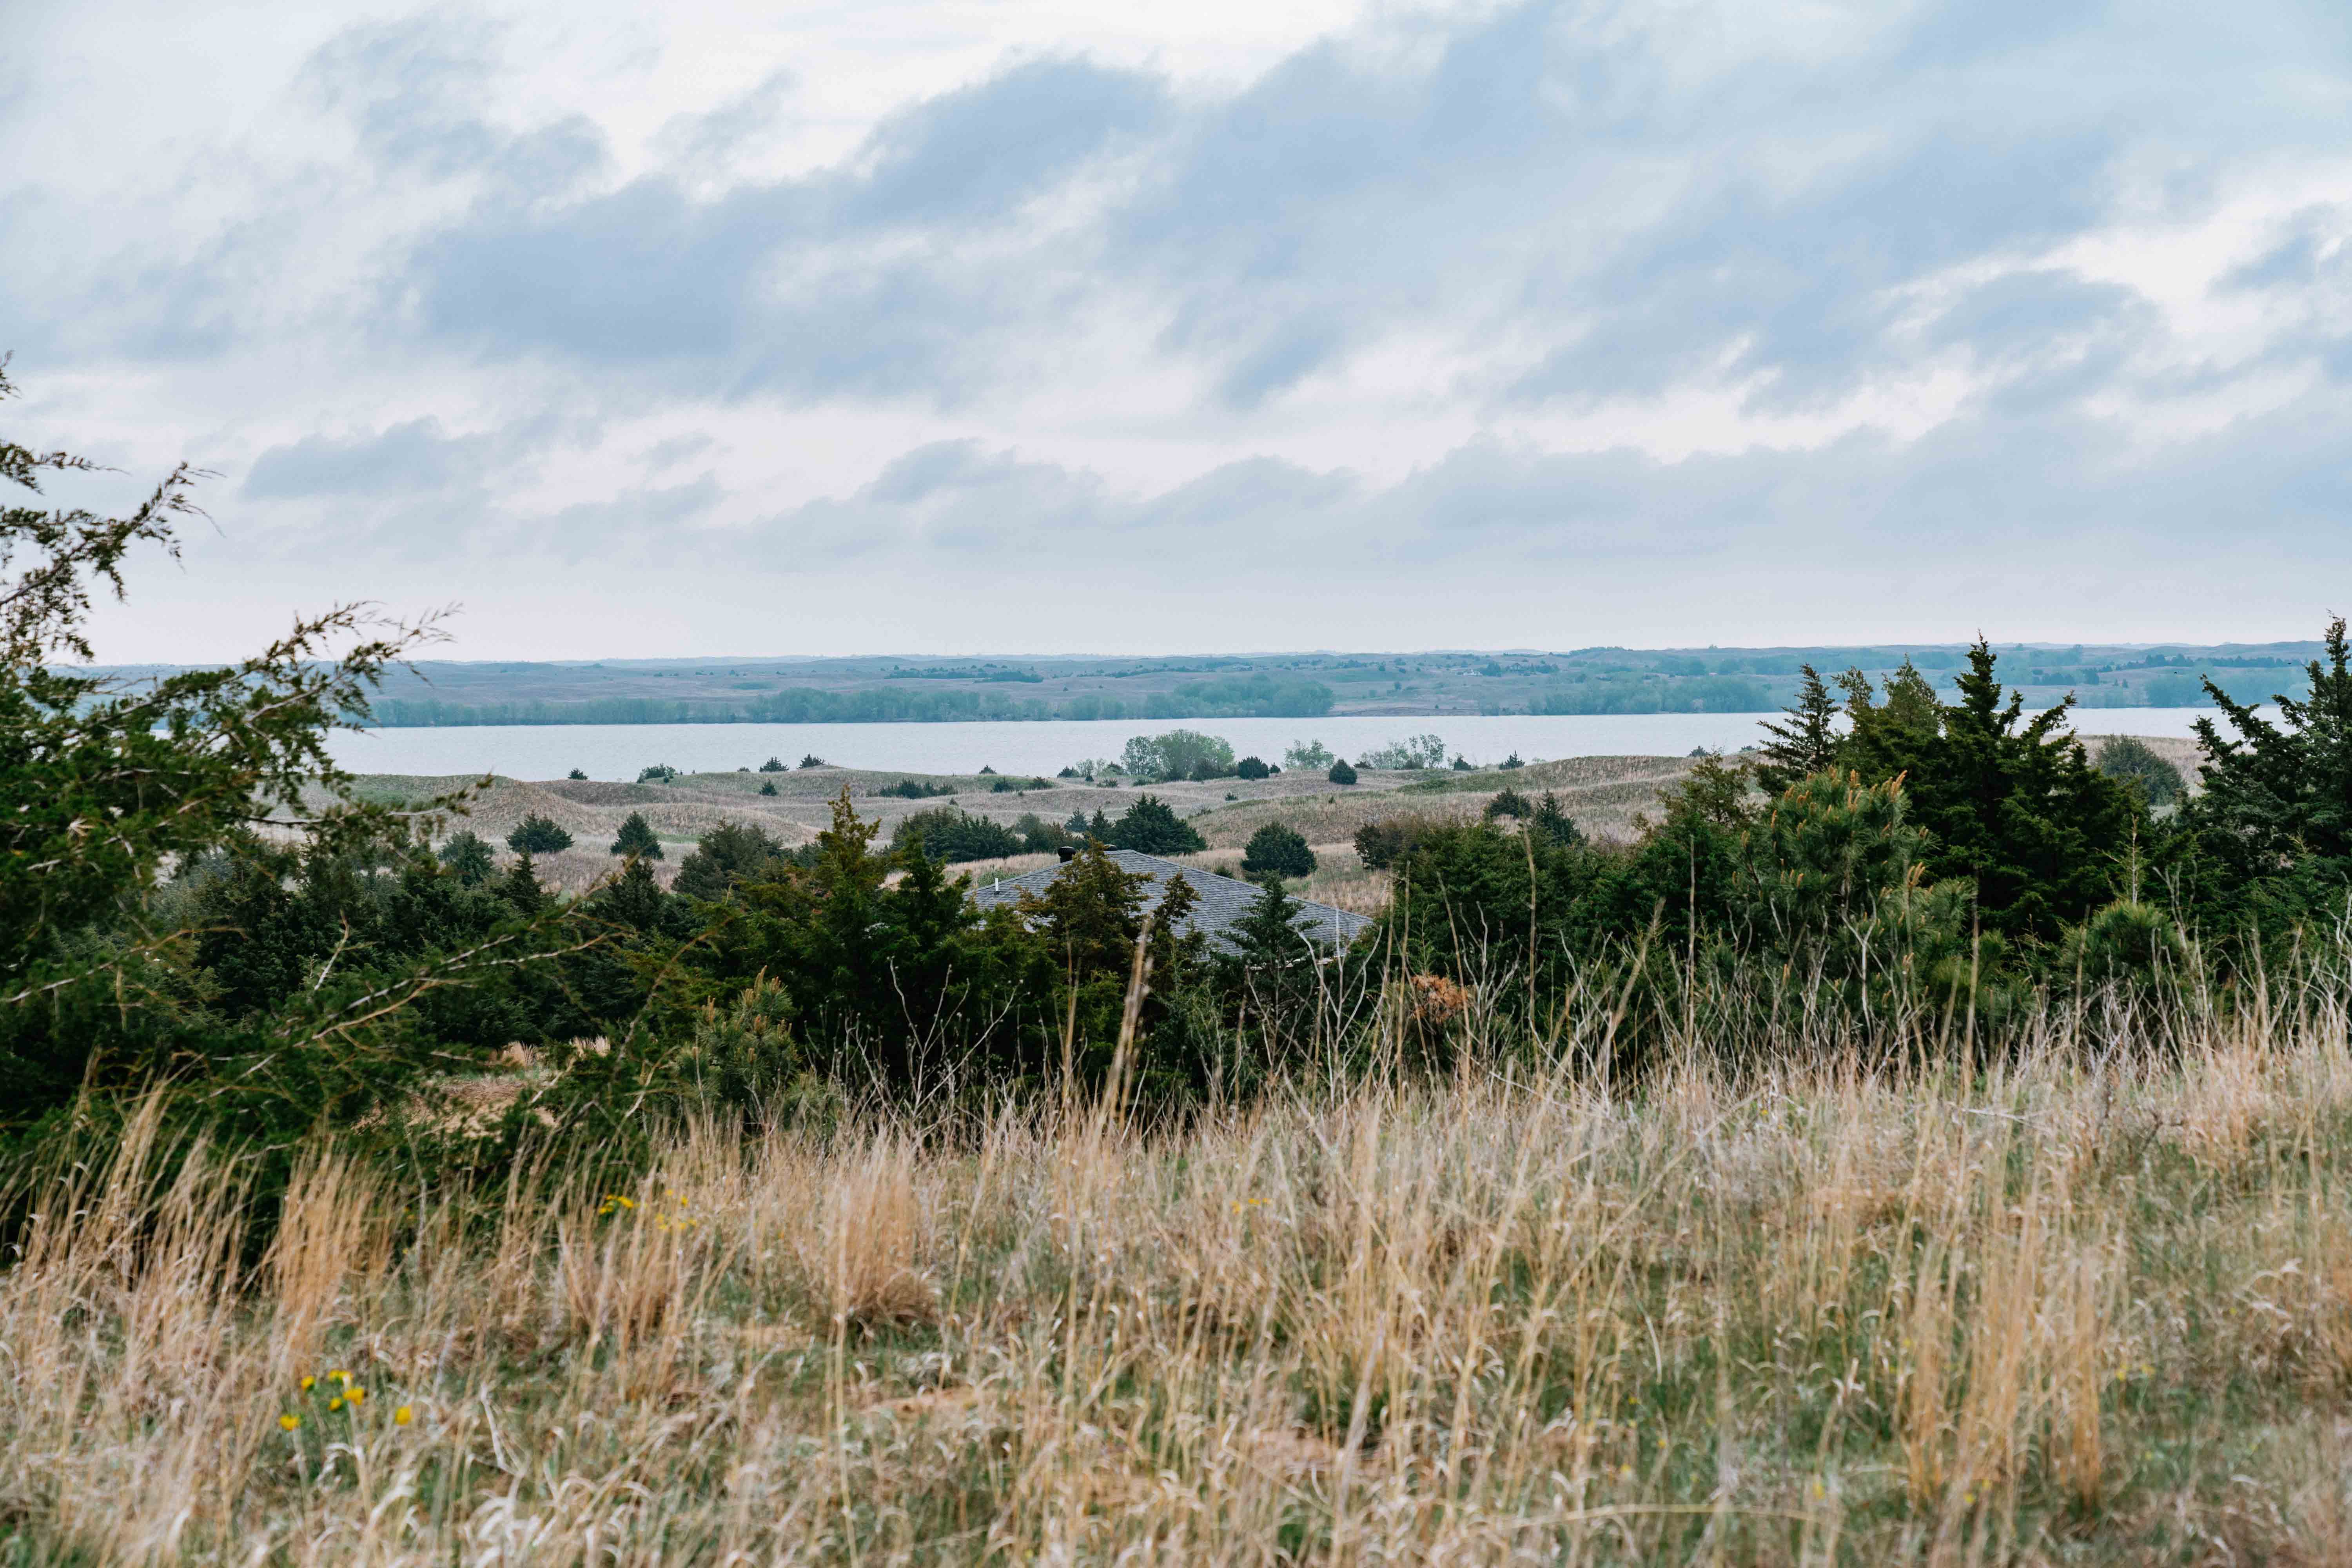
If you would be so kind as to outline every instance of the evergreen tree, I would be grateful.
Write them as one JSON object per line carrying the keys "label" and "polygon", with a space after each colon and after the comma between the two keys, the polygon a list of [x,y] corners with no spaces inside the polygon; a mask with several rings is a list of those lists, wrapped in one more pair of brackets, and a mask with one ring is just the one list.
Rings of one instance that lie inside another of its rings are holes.
{"label": "evergreen tree", "polygon": [[1543,842],[1562,847],[1584,844],[1584,836],[1561,806],[1555,794],[1546,791],[1528,821],[1527,831]]}
{"label": "evergreen tree", "polygon": [[2073,696],[2021,725],[2022,695],[2003,693],[1992,651],[1980,637],[1958,682],[1959,701],[1943,706],[1908,662],[1888,685],[1884,703],[1869,700],[1868,683],[1851,671],[1854,726],[1841,758],[1868,783],[1903,779],[1910,820],[1933,837],[1925,867],[1932,879],[1967,878],[1974,882],[1986,931],[2052,940],[2063,923],[2080,921],[2114,897],[2116,882],[2145,826],[2145,811],[2133,792],[2092,767],[2082,744],[2065,727]]}
{"label": "evergreen tree", "polygon": [[663,847],[646,820],[642,813],[633,812],[625,820],[610,849],[612,855],[632,857],[656,860],[664,858]]}
{"label": "evergreen tree", "polygon": [[2180,772],[2144,742],[2130,736],[2112,736],[2101,743],[2094,761],[2101,773],[2134,784],[2149,807],[2170,805],[2187,792]]}
{"label": "evergreen tree", "polygon": [[1340,785],[1352,785],[1358,782],[1358,771],[1344,759],[1334,763],[1328,772],[1327,778],[1329,783]]}
{"label": "evergreen tree", "polygon": [[536,876],[530,851],[525,850],[519,854],[499,886],[499,893],[518,914],[527,917],[537,915],[547,904],[547,894]]}
{"label": "evergreen tree", "polygon": [[1787,722],[1766,721],[1761,727],[1771,739],[1759,747],[1760,761],[1754,773],[1758,783],[1769,795],[1778,795],[1798,780],[1834,768],[1841,742],[1833,724],[1839,710],[1825,683],[1812,664],[1801,665],[1802,679],[1795,702],[1786,710]]}
{"label": "evergreen tree", "polygon": [[2202,769],[2205,791],[2183,808],[2182,818],[2195,854],[2202,900],[2234,925],[2251,915],[2274,924],[2341,901],[2352,881],[2352,656],[2344,618],[2337,617],[2324,633],[2325,658],[2306,666],[2307,691],[2300,697],[2278,694],[2279,721],[2274,724],[2207,679],[2206,689],[2235,736],[2226,738],[2213,719],[2200,719],[2194,726],[2207,758]]}
{"label": "evergreen tree", "polygon": [[509,835],[506,841],[509,848],[520,854],[534,855],[562,852],[572,847],[573,839],[570,833],[544,815],[530,814],[525,816]]}
{"label": "evergreen tree", "polygon": [[1114,828],[1102,809],[1098,807],[1081,829],[1085,836],[1107,846],[1110,844],[1114,837]]}
{"label": "evergreen tree", "polygon": [[1113,829],[1111,847],[1160,856],[1197,852],[1206,847],[1205,841],[1193,827],[1177,816],[1171,807],[1153,795],[1139,795]]}
{"label": "evergreen tree", "polygon": [[489,880],[495,869],[493,852],[489,845],[472,830],[464,830],[454,836],[440,849],[438,858],[457,878],[462,885],[470,888],[480,886]]}
{"label": "evergreen tree", "polygon": [[709,901],[717,901],[740,883],[763,879],[777,874],[786,851],[775,838],[755,826],[724,821],[704,834],[696,849],[683,858],[673,888],[677,894]]}
{"label": "evergreen tree", "polygon": [[1306,877],[1314,873],[1317,858],[1302,835],[1281,823],[1268,822],[1257,829],[1247,843],[1242,866],[1244,876],[1251,879]]}
{"label": "evergreen tree", "polygon": [[649,859],[633,857],[618,878],[599,890],[590,902],[589,909],[595,917],[632,928],[642,934],[654,935],[667,927],[677,900],[660,888],[652,872]]}

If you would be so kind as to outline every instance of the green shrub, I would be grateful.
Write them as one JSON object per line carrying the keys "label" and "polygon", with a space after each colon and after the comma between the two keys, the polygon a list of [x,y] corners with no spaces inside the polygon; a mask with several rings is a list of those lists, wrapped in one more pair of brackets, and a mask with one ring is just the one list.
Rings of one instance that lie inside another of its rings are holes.
{"label": "green shrub", "polygon": [[494,857],[490,845],[468,828],[455,835],[439,850],[438,858],[466,888],[478,887],[489,880],[494,872]]}
{"label": "green shrub", "polygon": [[780,794],[773,781],[770,780],[762,782],[758,793],[763,796],[775,796]]}
{"label": "green shrub", "polygon": [[1319,741],[1294,742],[1286,752],[1283,765],[1295,771],[1315,771],[1329,768],[1337,759],[1328,747]]}
{"label": "green shrub", "polygon": [[578,781],[585,781],[588,777],[585,772],[579,768],[575,767],[571,769],[567,776],[570,780]]}
{"label": "green shrub", "polygon": [[1255,879],[1269,876],[1279,878],[1303,878],[1315,872],[1317,858],[1302,835],[1284,824],[1269,822],[1258,828],[1247,842],[1242,866],[1244,876]]}
{"label": "green shrub", "polygon": [[1505,788],[1495,795],[1485,808],[1484,815],[1488,821],[1502,816],[1508,816],[1517,820],[1525,820],[1533,814],[1534,806],[1524,795],[1510,788]]}
{"label": "green shrub", "polygon": [[1388,869],[1399,865],[1415,847],[1439,826],[1438,820],[1420,816],[1400,815],[1364,825],[1354,836],[1354,845],[1360,860],[1369,869]]}
{"label": "green shrub", "polygon": [[874,791],[877,795],[909,799],[922,799],[956,793],[948,786],[929,784],[911,778],[903,778],[895,784]]}
{"label": "green shrub", "polygon": [[678,770],[661,763],[642,768],[635,782],[639,784],[655,783],[664,784],[674,784],[679,776]]}
{"label": "green shrub", "polygon": [[574,840],[570,833],[544,815],[531,814],[526,816],[509,835],[506,841],[509,847],[520,854],[537,855],[561,852],[571,847]]}
{"label": "green shrub", "polygon": [[662,845],[646,822],[642,813],[633,812],[624,823],[609,852],[615,856],[639,857],[657,860],[665,858]]}
{"label": "green shrub", "polygon": [[763,880],[776,874],[787,855],[781,843],[757,826],[724,821],[703,835],[696,849],[683,858],[672,889],[678,894],[710,901],[719,900],[740,882]]}
{"label": "green shrub", "polygon": [[1358,782],[1357,770],[1343,760],[1333,763],[1327,774],[1328,781],[1335,784],[1352,785]]}
{"label": "green shrub", "polygon": [[778,756],[772,755],[761,764],[758,771],[764,773],[777,773],[786,771],[786,766]]}
{"label": "green shrub", "polygon": [[902,856],[911,854],[917,843],[932,860],[950,863],[1003,858],[1024,853],[1024,842],[1011,830],[990,818],[969,814],[950,805],[912,814],[898,823],[891,838],[891,850]]}
{"label": "green shrub", "polygon": [[1139,795],[1116,825],[1111,826],[1108,847],[1160,856],[1199,852],[1206,847],[1205,841],[1190,825],[1178,818],[1171,807],[1150,795]]}
{"label": "green shrub", "polygon": [[803,769],[821,768],[829,765],[824,760],[814,753],[805,753],[797,767]]}
{"label": "green shrub", "polygon": [[2113,736],[2103,742],[2095,758],[2095,766],[2103,773],[2136,785],[2146,803],[2152,808],[2171,805],[2186,793],[2186,785],[2178,770],[2141,740],[2127,736]]}
{"label": "green shrub", "polygon": [[1234,776],[1245,780],[1255,780],[1268,777],[1272,771],[1268,764],[1255,755],[1250,755],[1240,759],[1234,765]]}

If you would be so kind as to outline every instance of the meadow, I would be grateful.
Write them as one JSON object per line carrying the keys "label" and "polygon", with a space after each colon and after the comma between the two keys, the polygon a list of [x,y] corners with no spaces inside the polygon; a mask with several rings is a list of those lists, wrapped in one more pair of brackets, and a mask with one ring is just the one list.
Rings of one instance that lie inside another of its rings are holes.
{"label": "meadow", "polygon": [[[1445,1023],[1462,1047],[1448,1076],[1300,1070],[1271,1095],[1148,1126],[1101,1102],[940,1113],[877,1107],[751,1136],[715,1120],[682,1126],[625,1190],[587,1184],[551,1140],[488,1196],[392,1178],[324,1133],[308,1147],[266,1245],[248,1232],[249,1161],[161,1141],[153,1107],[91,1160],[55,1164],[11,1196],[31,1217],[0,1286],[0,1561],[361,1563],[2341,1563],[2352,1555],[2352,993],[2318,983],[2222,1014],[2184,995],[2156,1014],[2119,1001],[2045,1013],[2018,1054],[1967,1069],[1867,1068],[1805,1041],[1736,1079],[1695,1038],[1640,1082],[1613,1085],[1580,1064],[1591,1040],[1555,1040],[1549,1064],[1496,1037],[1476,993]],[[1423,1026],[1410,991],[1386,995],[1373,1030],[1394,1043]]]}

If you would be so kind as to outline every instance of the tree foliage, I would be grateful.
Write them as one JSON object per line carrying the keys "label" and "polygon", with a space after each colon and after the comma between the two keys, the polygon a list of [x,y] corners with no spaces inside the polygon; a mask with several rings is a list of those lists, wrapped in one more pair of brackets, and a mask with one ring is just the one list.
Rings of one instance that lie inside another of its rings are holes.
{"label": "tree foliage", "polygon": [[663,847],[641,812],[632,812],[623,824],[610,849],[612,855],[659,860],[664,858]]}
{"label": "tree foliage", "polygon": [[572,847],[573,841],[572,834],[550,818],[541,814],[533,813],[525,816],[509,834],[506,841],[509,848],[520,854],[537,855],[559,853]]}
{"label": "tree foliage", "polygon": [[1279,822],[1267,822],[1255,831],[1246,845],[1241,869],[1251,879],[1303,878],[1315,872],[1317,858],[1304,837],[1296,830]]}

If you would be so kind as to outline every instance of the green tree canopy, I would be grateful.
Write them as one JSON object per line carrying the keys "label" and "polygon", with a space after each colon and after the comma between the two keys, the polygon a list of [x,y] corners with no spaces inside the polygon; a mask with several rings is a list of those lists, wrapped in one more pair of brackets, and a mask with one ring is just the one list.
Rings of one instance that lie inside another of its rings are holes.
{"label": "green tree canopy", "polygon": [[509,835],[506,841],[510,849],[522,854],[538,855],[562,852],[572,847],[573,839],[569,832],[545,816],[534,813],[526,816]]}
{"label": "green tree canopy", "polygon": [[1269,822],[1260,826],[1248,840],[1241,868],[1246,877],[1255,879],[1266,877],[1300,878],[1313,874],[1318,861],[1303,835],[1282,823]]}
{"label": "green tree canopy", "polygon": [[1811,663],[1801,664],[1801,679],[1796,700],[1786,711],[1786,722],[1766,721],[1761,727],[1769,738],[1759,748],[1759,759],[1756,771],[1757,783],[1769,794],[1778,795],[1799,779],[1831,770],[1836,764],[1841,739],[1834,725],[1839,709],[1826,684]]}
{"label": "green tree canopy", "polygon": [[1903,779],[1910,820],[1931,836],[1924,865],[1931,880],[1971,879],[1985,928],[2014,936],[2055,939],[2063,924],[2080,921],[2116,896],[2127,859],[2147,822],[2136,795],[2091,765],[2082,742],[2065,727],[2073,696],[2027,721],[2021,694],[2003,695],[1992,650],[1980,637],[1958,679],[1958,701],[1944,705],[1907,661],[1878,701],[1859,671],[1843,677],[1853,726],[1842,757],[1866,783]]}
{"label": "green tree canopy", "polygon": [[664,858],[663,847],[641,812],[634,812],[625,820],[610,850],[610,854],[656,860]]}
{"label": "green tree canopy", "polygon": [[1161,856],[1197,852],[1206,847],[1205,841],[1195,829],[1177,816],[1171,806],[1149,794],[1138,796],[1110,831],[1108,847]]}
{"label": "green tree canopy", "polygon": [[466,887],[478,887],[488,881],[495,870],[493,851],[489,844],[469,829],[455,834],[440,849],[438,858]]}

